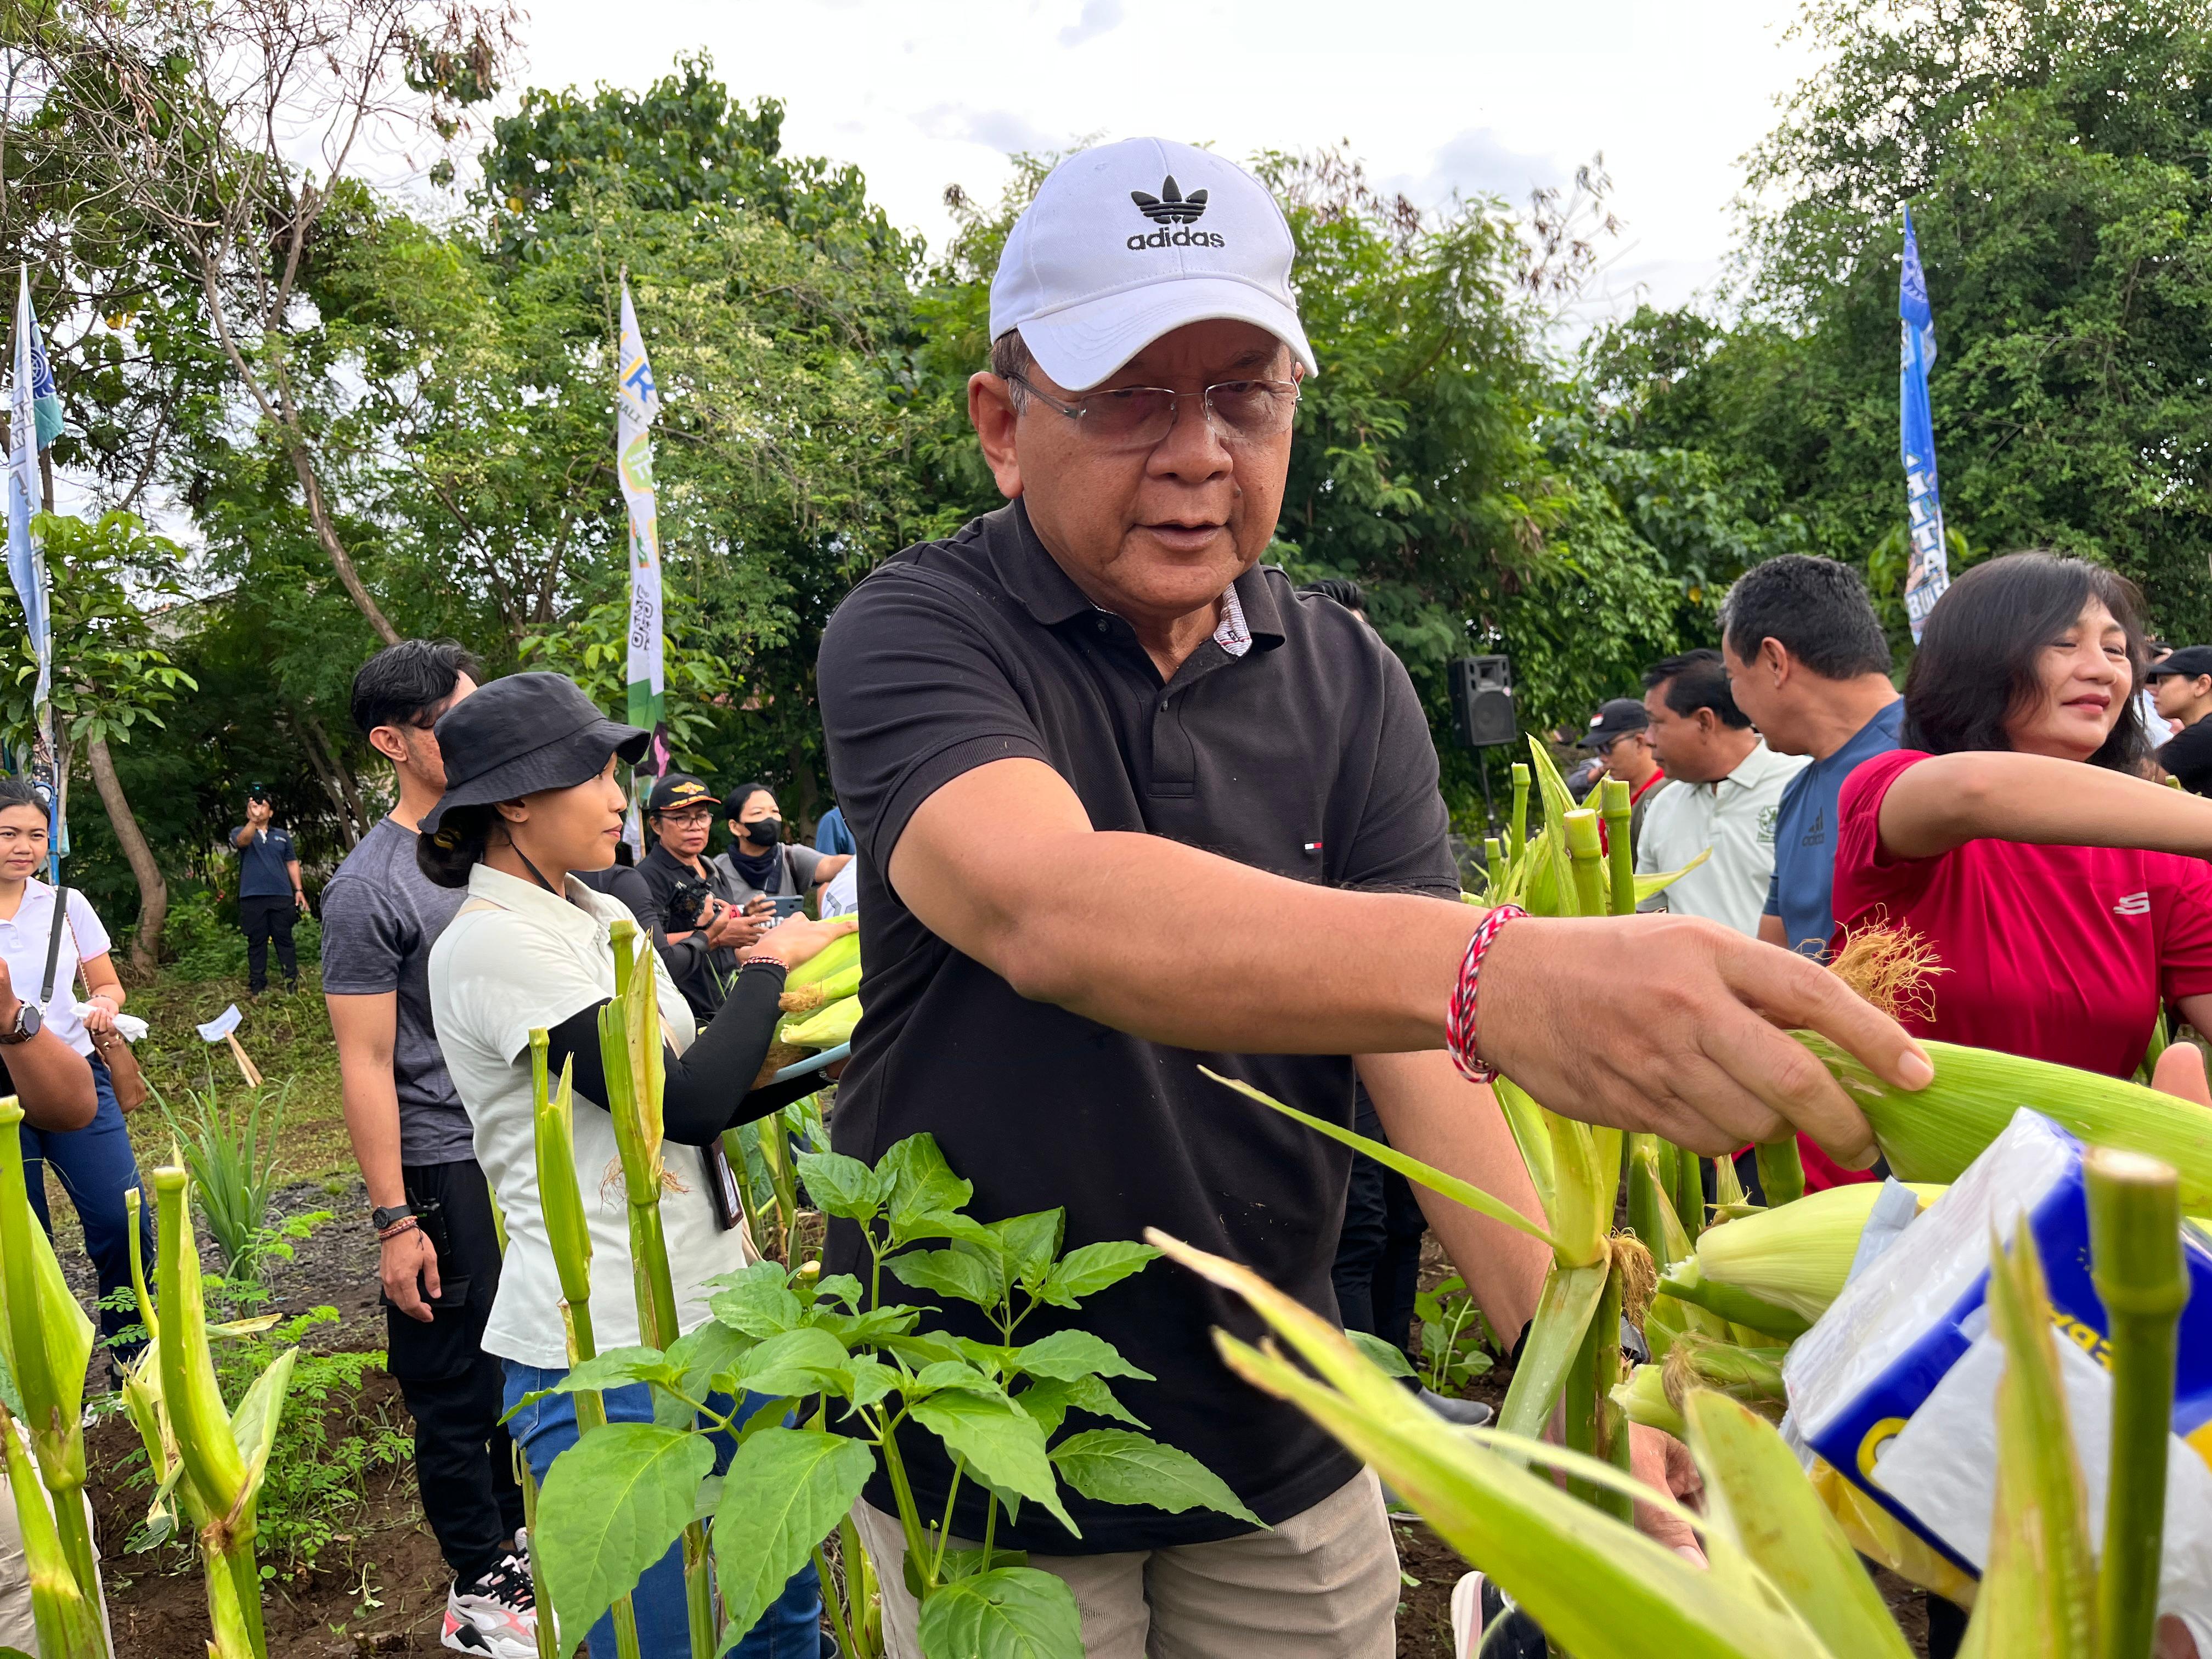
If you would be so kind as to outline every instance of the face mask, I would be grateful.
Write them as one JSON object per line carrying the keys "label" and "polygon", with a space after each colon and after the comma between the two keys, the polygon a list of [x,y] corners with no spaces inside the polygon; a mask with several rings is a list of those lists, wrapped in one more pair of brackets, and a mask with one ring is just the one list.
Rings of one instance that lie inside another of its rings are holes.
{"label": "face mask", "polygon": [[781,820],[775,817],[765,817],[743,823],[739,827],[743,835],[757,845],[767,846],[780,843],[782,834]]}

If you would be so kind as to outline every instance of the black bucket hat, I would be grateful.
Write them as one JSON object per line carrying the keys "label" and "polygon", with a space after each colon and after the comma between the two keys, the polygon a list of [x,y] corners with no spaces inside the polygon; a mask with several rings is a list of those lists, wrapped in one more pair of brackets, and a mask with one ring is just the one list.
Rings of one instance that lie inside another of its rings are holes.
{"label": "black bucket hat", "polygon": [[651,742],[650,732],[608,719],[574,682],[562,674],[541,672],[514,674],[486,684],[438,719],[434,732],[447,772],[447,791],[420,823],[425,835],[436,833],[445,815],[454,809],[508,800],[542,790],[574,787],[599,775],[611,753],[635,765]]}

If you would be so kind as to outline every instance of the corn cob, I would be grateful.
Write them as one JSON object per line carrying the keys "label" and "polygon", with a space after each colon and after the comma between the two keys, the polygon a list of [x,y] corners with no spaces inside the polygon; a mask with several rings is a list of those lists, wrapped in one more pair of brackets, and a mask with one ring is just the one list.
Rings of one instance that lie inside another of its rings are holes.
{"label": "corn cob", "polygon": [[806,962],[786,974],[785,987],[787,992],[811,986],[860,964],[861,952],[857,932],[839,936]]}
{"label": "corn cob", "polygon": [[808,1018],[795,1024],[787,1024],[778,1034],[781,1039],[799,1048],[817,1050],[836,1047],[849,1040],[862,1011],[858,996],[849,996],[826,1007]]}
{"label": "corn cob", "polygon": [[[1865,1182],[1813,1193],[1792,1204],[1710,1228],[1698,1241],[1697,1262],[1706,1282],[1747,1293],[1810,1320],[1817,1320],[1842,1292],[1863,1228],[1882,1187]],[[1923,1209],[1945,1189],[1939,1186],[1915,1186]]]}
{"label": "corn cob", "polygon": [[1936,1079],[1918,1093],[1893,1089],[1853,1058],[1815,1034],[1796,1035],[1838,1079],[1867,1117],[1894,1174],[1910,1182],[1953,1182],[2007,1127],[2018,1107],[2033,1106],[2085,1141],[2142,1153],[2175,1166],[2184,1214],[2212,1215],[2212,1111],[2129,1082],[2019,1056],[1930,1041],[1920,1044],[1935,1066]]}

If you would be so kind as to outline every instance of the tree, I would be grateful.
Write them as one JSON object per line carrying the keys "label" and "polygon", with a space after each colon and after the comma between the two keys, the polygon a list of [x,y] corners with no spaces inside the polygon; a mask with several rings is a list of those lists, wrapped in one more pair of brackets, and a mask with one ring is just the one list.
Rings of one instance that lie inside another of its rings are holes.
{"label": "tree", "polygon": [[[186,0],[82,0],[38,12],[18,7],[23,61],[44,84],[37,137],[48,167],[70,171],[100,206],[102,222],[143,237],[172,279],[196,286],[199,316],[233,378],[289,465],[316,540],[350,602],[386,643],[399,638],[342,536],[329,495],[315,362],[301,347],[314,325],[301,306],[301,280],[332,206],[358,202],[362,187],[349,173],[381,141],[459,132],[458,110],[492,96],[508,39],[507,9],[465,0],[266,0],[209,7]],[[320,169],[295,161],[312,153]]]}
{"label": "tree", "polygon": [[[41,514],[36,522],[52,577],[52,630],[54,649],[51,695],[57,744],[69,755],[82,751],[109,822],[137,884],[141,906],[127,960],[133,973],[143,980],[155,969],[168,900],[167,884],[117,775],[111,744],[128,744],[135,732],[164,724],[156,710],[171,703],[179,687],[196,691],[198,684],[157,643],[143,605],[182,598],[175,582],[179,551],[129,514],[111,511],[92,523],[72,517]],[[33,702],[38,662],[27,633],[17,646],[18,666],[4,696],[9,743],[21,750],[36,735],[40,721]]]}
{"label": "tree", "polygon": [[1947,524],[1978,550],[2045,545],[2106,562],[2143,585],[2160,627],[2180,638],[2212,630],[2212,391],[2199,370],[2212,351],[2212,207],[2203,158],[2212,148],[2212,40],[2204,7],[2185,0],[1815,0],[1802,25],[1824,58],[1753,159],[1741,321],[1725,330],[1696,315],[1644,313],[1610,337],[1632,420],[1656,441],[1709,453],[1733,488],[1771,516],[1780,502],[1803,522],[1809,549],[1861,564],[1887,599],[1901,568],[1893,556],[1905,511],[1897,426],[1899,206],[1911,202],[1941,349],[1930,386]]}

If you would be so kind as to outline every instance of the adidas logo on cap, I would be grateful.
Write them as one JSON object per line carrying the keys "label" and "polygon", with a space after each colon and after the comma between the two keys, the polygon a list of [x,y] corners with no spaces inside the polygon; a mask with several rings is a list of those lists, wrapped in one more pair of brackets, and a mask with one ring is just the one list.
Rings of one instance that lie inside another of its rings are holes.
{"label": "adidas logo on cap", "polygon": [[1201,187],[1185,198],[1174,178],[1171,173],[1164,179],[1159,197],[1141,190],[1133,190],[1129,195],[1141,214],[1163,228],[1151,234],[1128,236],[1126,245],[1131,251],[1175,246],[1225,247],[1225,239],[1218,234],[1182,228],[1169,231],[1168,225],[1188,227],[1205,213],[1209,191]]}

